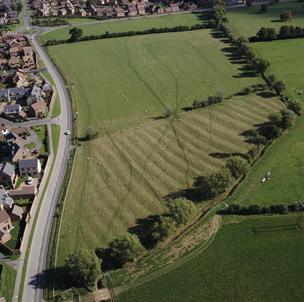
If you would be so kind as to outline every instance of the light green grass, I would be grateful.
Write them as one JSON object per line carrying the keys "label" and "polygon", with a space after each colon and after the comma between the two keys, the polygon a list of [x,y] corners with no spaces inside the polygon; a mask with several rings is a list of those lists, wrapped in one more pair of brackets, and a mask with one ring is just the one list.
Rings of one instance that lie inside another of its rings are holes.
{"label": "light green grass", "polygon": [[257,302],[265,301],[272,302],[283,302],[288,301],[299,302],[303,300],[304,288],[298,284],[304,276],[302,251],[304,247],[304,229],[289,228],[291,229],[275,228],[270,231],[253,234],[252,227],[267,227],[294,224],[297,216],[270,216],[250,217],[239,223],[226,224],[220,229],[211,246],[197,257],[170,272],[123,293],[118,297],[121,302],[157,301],[162,302],[190,302],[205,301],[220,302],[225,301],[242,302],[246,301]]}
{"label": "light green grass", "polygon": [[[254,6],[250,8],[245,8],[247,7],[236,9],[236,8],[228,10],[227,15],[230,25],[235,32],[239,35],[250,36],[254,36],[258,31],[262,27],[270,27],[278,29],[283,25],[292,25],[297,26],[304,27],[304,11],[302,7],[304,3],[300,2],[284,2],[279,4],[269,5],[268,7],[268,11],[264,13],[260,13],[260,5]],[[280,13],[287,10],[291,10],[293,13],[293,17],[291,21],[285,22],[280,22]]]}
{"label": "light green grass", "polygon": [[[179,14],[181,15],[166,16],[162,16],[150,18],[145,18],[133,20],[129,20],[125,19],[102,22],[96,24],[77,26],[82,29],[84,35],[94,35],[103,34],[107,31],[112,32],[124,32],[136,30],[143,30],[153,28],[168,27],[172,27],[182,25],[186,25],[190,26],[202,22],[200,19],[199,14]],[[69,31],[71,27],[53,31],[46,33],[41,36],[41,40],[44,44],[47,40],[56,39],[67,39],[69,36]],[[69,22],[73,22],[73,19],[69,19]]]}
{"label": "light green grass", "polygon": [[31,128],[35,131],[36,135],[37,133],[38,139],[39,139],[41,143],[40,154],[46,154],[44,153],[48,152],[47,147],[47,129],[45,125],[40,125],[42,126],[35,126]]}
{"label": "light green grass", "polygon": [[[304,66],[304,39],[293,39],[291,40],[286,40],[267,42],[254,43],[253,46],[261,55],[271,63],[268,73],[274,74],[279,80],[283,80],[287,87],[286,93],[296,99],[304,100],[304,88],[303,84]],[[304,21],[304,15],[303,18]]]}
{"label": "light green grass", "polygon": [[52,111],[52,118],[58,117],[61,113],[61,109],[60,100],[58,94],[56,96],[54,105]]}
{"label": "light green grass", "polygon": [[[93,22],[95,23],[99,21],[100,20],[89,18],[84,17],[80,17],[78,18],[67,18],[66,20],[72,25],[78,25],[80,23],[89,23]],[[102,22],[101,20],[100,22]]]}
{"label": "light green grass", "polygon": [[[239,203],[246,205],[253,204],[267,205],[272,204],[283,203],[287,204],[303,199],[304,189],[302,180],[304,176],[304,160],[303,156],[304,148],[304,118],[300,117],[293,128],[285,135],[281,137],[271,145],[264,156],[255,166],[232,197],[232,202]],[[271,171],[271,179],[264,183],[260,182],[268,171]]]}
{"label": "light green grass", "polygon": [[52,134],[52,138],[54,154],[54,157],[56,157],[58,149],[59,141],[60,137],[60,133],[61,127],[59,125],[53,124],[51,126]]}
{"label": "light green grass", "polygon": [[85,42],[68,45],[53,46],[48,48],[50,55],[54,58],[64,75],[77,101],[77,108],[80,128],[82,132],[90,125],[95,126],[100,125],[100,121],[116,119],[111,126],[115,128],[118,120],[120,127],[132,119],[157,117],[163,114],[165,107],[169,106],[173,110],[192,104],[194,99],[203,99],[221,89],[226,97],[238,92],[243,88],[255,83],[260,83],[260,79],[256,77],[241,77],[239,69],[241,65],[231,64],[228,57],[221,50],[229,45],[211,37],[209,30],[193,31],[194,32],[174,33]]}
{"label": "light green grass", "polygon": [[17,222],[13,222],[13,227],[14,227],[10,233],[12,237],[6,244],[6,245],[12,249],[16,249],[17,242],[18,238],[19,231],[20,229],[20,225],[18,221]]}
{"label": "light green grass", "polygon": [[13,297],[14,286],[15,282],[16,275],[16,271],[12,268],[6,264],[2,263],[0,264],[4,267],[3,268],[0,281],[0,297],[5,297],[7,302],[11,302]]}

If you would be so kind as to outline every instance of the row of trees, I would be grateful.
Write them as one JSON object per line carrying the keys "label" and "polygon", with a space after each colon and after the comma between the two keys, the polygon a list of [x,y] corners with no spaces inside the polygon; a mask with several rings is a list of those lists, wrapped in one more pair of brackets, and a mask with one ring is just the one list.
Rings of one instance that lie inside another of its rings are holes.
{"label": "row of trees", "polygon": [[142,35],[162,33],[175,32],[180,32],[198,30],[208,27],[208,24],[196,24],[192,26],[177,26],[173,27],[155,28],[139,31],[133,31],[123,32],[111,33],[107,31],[105,34],[99,35],[93,35],[83,36],[83,31],[79,28],[72,28],[69,32],[70,36],[69,39],[63,40],[58,40],[54,39],[52,40],[48,40],[45,44],[45,46],[56,45],[60,44],[77,42],[81,41],[85,41],[103,39],[122,37],[131,36]]}
{"label": "row of trees", "polygon": [[290,212],[298,212],[299,210],[303,210],[299,203],[293,203],[288,205],[280,204],[272,205],[267,207],[265,206],[261,206],[254,204],[247,207],[238,205],[239,204],[232,204],[227,207],[223,210],[219,211],[220,214],[227,215],[249,215],[270,214],[286,214]]}
{"label": "row of trees", "polygon": [[250,42],[263,41],[270,41],[283,39],[302,38],[304,37],[304,28],[297,26],[288,25],[284,25],[280,27],[279,32],[274,28],[269,28],[263,27],[257,32],[256,36],[250,38]]}
{"label": "row of trees", "polygon": [[48,26],[46,27],[52,26],[56,26],[67,25],[69,24],[66,19],[60,18],[55,18],[49,19],[51,18],[46,19],[42,18],[35,18],[32,20],[32,24],[35,26]]}

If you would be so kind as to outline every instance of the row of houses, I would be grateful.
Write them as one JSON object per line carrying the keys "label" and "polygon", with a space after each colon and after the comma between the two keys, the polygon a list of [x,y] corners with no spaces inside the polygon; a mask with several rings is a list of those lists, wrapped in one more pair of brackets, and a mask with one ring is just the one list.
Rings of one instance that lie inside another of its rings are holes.
{"label": "row of houses", "polygon": [[5,33],[0,39],[0,80],[7,88],[0,90],[0,110],[5,118],[12,120],[25,120],[31,118],[42,118],[47,114],[53,91],[51,84],[41,77],[37,71],[36,64],[36,58],[35,53],[27,38],[23,35],[19,34]]}
{"label": "row of houses", "polygon": [[21,9],[21,4],[20,0],[0,0],[0,26],[3,25],[15,24],[20,22],[19,17],[19,12]]}
{"label": "row of houses", "polygon": [[197,10],[197,5],[193,2],[188,2],[182,1],[174,2],[170,1],[166,2],[151,2],[143,0],[141,1],[133,0],[135,1],[123,0],[100,0],[96,1],[74,0],[34,0],[30,3],[35,16],[42,16],[46,17],[51,16],[75,16],[86,17],[90,16],[111,18],[115,17],[119,18],[156,13],[168,13],[177,12],[181,10]]}
{"label": "row of houses", "polygon": [[33,130],[25,127],[18,127],[8,128],[3,122],[0,126],[0,153],[1,157],[0,168],[0,243],[4,244],[10,240],[11,240],[11,232],[14,228],[13,223],[15,221],[21,221],[26,213],[26,209],[15,204],[19,199],[26,199],[33,200],[37,194],[40,177],[42,170],[41,164],[39,158],[39,150],[29,150],[27,146],[33,143],[33,139],[35,139],[35,134]]}

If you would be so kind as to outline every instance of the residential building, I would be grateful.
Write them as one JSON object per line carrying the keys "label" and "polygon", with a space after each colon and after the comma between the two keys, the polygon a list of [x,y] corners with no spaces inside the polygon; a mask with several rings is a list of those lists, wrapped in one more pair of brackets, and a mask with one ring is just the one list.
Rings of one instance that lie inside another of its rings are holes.
{"label": "residential building", "polygon": [[8,194],[6,190],[2,187],[4,186],[0,186],[0,209],[6,208],[4,209],[8,210],[11,209],[13,207],[14,201]]}
{"label": "residential building", "polygon": [[3,210],[0,210],[0,242],[4,244],[5,243],[11,239],[11,237],[10,232],[13,227],[12,224],[10,217],[4,208]]}
{"label": "residential building", "polygon": [[0,185],[8,186],[10,187],[14,187],[16,182],[18,178],[17,174],[15,173],[15,169],[14,165],[8,162],[3,162],[5,163],[0,163]]}
{"label": "residential building", "polygon": [[24,212],[23,208],[15,204],[14,205],[12,211],[10,213],[10,217],[12,221],[18,221],[22,220],[22,219]]}
{"label": "residential building", "polygon": [[41,165],[39,160],[37,159],[23,159],[19,160],[19,170],[20,176],[23,176],[38,177],[41,171]]}
{"label": "residential building", "polygon": [[115,12],[117,17],[120,18],[121,17],[125,17],[125,10],[119,6],[115,8]]}
{"label": "residential building", "polygon": [[44,117],[47,111],[47,109],[46,104],[44,100],[40,100],[30,105],[29,108],[28,115],[29,117],[42,118]]}
{"label": "residential building", "polygon": [[15,115],[21,113],[21,109],[22,110],[20,105],[18,104],[15,104],[11,105],[4,105],[4,114],[7,115]]}

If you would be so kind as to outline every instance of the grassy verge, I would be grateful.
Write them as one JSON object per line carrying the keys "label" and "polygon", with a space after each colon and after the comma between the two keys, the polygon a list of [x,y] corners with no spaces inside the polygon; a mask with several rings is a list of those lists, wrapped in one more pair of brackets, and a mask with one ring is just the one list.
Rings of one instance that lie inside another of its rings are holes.
{"label": "grassy verge", "polygon": [[54,118],[57,117],[61,114],[61,110],[60,101],[58,94],[57,93],[56,97],[52,112],[52,116],[50,117]]}
{"label": "grassy verge", "polygon": [[1,275],[0,284],[0,297],[5,297],[5,298],[7,302],[11,302],[13,297],[14,286],[15,282],[16,275],[16,271],[5,263],[1,263],[1,264],[3,267]]}
{"label": "grassy verge", "polygon": [[42,155],[47,153],[48,151],[47,130],[47,126],[45,125],[41,125],[43,126],[35,126],[31,128],[35,131],[36,135],[37,133],[38,139],[39,139],[41,143],[40,154]]}

